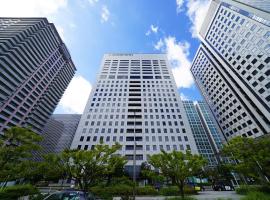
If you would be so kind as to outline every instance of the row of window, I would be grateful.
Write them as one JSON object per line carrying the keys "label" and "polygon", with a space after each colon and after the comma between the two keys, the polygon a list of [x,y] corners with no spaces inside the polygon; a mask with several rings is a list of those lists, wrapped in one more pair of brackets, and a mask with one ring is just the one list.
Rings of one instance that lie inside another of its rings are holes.
{"label": "row of window", "polygon": [[[181,129],[181,132],[179,128],[145,128],[144,130],[140,128],[137,132],[142,133],[143,133],[143,130],[145,134],[152,133],[186,133],[186,129],[184,128]],[[105,134],[105,133],[109,134],[114,133],[133,133],[134,131],[134,129],[129,129],[119,128],[121,129],[115,128],[89,128],[88,133],[100,133]],[[86,133],[87,132],[87,128],[83,128],[82,133]],[[119,122],[119,125],[124,126],[124,122],[122,123],[121,121],[121,125]],[[114,125],[117,126],[119,126],[118,125]]]}
{"label": "row of window", "polygon": [[[145,150],[148,151],[159,151],[164,150],[166,149],[167,151],[176,150],[176,151],[179,150],[184,151],[186,149],[187,150],[191,150],[190,145],[186,144],[185,147],[187,148],[184,148],[184,146],[183,144],[177,145],[176,144],[174,145],[145,145]],[[95,145],[87,145],[81,146],[83,145],[79,145],[78,144],[77,149],[89,150],[87,149],[94,149],[95,147]],[[132,155],[128,155],[128,160],[132,160],[133,158]],[[137,159],[137,157],[135,158],[138,160],[144,160],[143,159],[143,154],[142,156],[141,154],[140,159]],[[122,146],[120,150],[123,150],[124,147]],[[135,155],[137,156],[138,156],[139,155]],[[132,156],[132,159],[131,158]]]}
{"label": "row of window", "polygon": [[[239,126],[238,121],[244,125],[240,129],[244,128],[246,121],[250,121],[250,118],[239,104],[237,101],[229,91],[228,87],[226,87],[225,82],[218,80],[221,80],[217,74],[216,71],[207,59],[202,50],[195,62],[193,71],[195,76],[198,77],[201,83],[200,86],[202,90],[207,92],[211,101],[211,103],[218,119],[227,137],[236,133],[242,132],[239,130]],[[230,118],[230,122],[231,120],[230,126],[226,125],[226,124]],[[223,86],[219,88],[219,84],[223,84]],[[207,80],[205,77],[207,73]],[[206,66],[208,67],[201,67]]]}
{"label": "row of window", "polygon": [[[269,102],[270,100],[270,94],[266,92],[270,87],[269,81],[267,81],[267,77],[270,76],[270,69],[267,70],[266,66],[270,63],[270,57],[268,56],[270,52],[270,44],[268,39],[270,35],[270,31],[266,29],[262,24],[256,23],[252,20],[247,18],[245,20],[241,15],[241,23],[234,29],[235,24],[230,19],[225,17],[220,13],[214,22],[210,30],[210,34],[207,35],[207,39],[231,65],[241,76],[246,83],[254,88],[254,89],[263,100]],[[226,12],[231,13],[228,7]],[[232,27],[229,27],[231,23]]]}
{"label": "row of window", "polygon": [[[149,142],[151,138],[152,143],[153,142],[156,142],[157,140],[160,142],[164,141],[166,142],[170,142],[170,141],[174,142],[176,141],[181,142],[183,137],[183,141],[188,142],[188,138],[187,136],[155,136],[149,137],[151,136],[145,136],[145,141],[148,142]],[[105,141],[108,142],[112,141],[115,142],[117,141],[117,136],[81,136],[80,138],[80,142],[88,141],[86,142],[88,142],[92,139],[93,142],[101,142]],[[119,136],[119,140],[118,141],[122,142],[124,140],[124,136]],[[126,136],[126,141],[132,141],[129,139],[134,139],[133,137],[129,136],[127,138]],[[142,141],[142,138],[139,140]]]}

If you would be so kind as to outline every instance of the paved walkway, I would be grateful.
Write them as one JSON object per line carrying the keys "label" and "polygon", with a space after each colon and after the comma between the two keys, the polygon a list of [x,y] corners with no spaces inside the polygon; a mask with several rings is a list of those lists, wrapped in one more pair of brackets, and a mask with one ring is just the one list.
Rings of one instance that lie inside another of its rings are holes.
{"label": "paved walkway", "polygon": [[242,196],[235,193],[235,191],[202,191],[204,192],[199,192],[199,194],[194,196],[192,196],[198,200],[219,200],[217,199],[221,198],[225,200],[229,199],[234,200],[240,200]]}
{"label": "paved walkway", "polygon": [[[192,196],[198,200],[220,200],[218,199],[226,200],[230,199],[231,200],[240,200],[242,196],[237,194],[233,191],[204,191],[198,193],[200,194]],[[136,200],[164,200],[169,197],[159,196],[155,196],[157,197],[136,197]],[[120,198],[118,197],[116,197],[112,200],[120,200]]]}

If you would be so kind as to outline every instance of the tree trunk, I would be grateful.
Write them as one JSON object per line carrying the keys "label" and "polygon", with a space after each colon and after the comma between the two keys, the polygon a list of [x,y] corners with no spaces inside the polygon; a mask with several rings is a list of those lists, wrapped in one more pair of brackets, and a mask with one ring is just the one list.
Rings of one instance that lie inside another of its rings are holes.
{"label": "tree trunk", "polygon": [[180,189],[179,187],[182,199],[184,199],[184,181],[180,181]]}
{"label": "tree trunk", "polygon": [[106,185],[109,186],[111,183],[112,177],[113,176],[109,175],[108,174],[107,181]]}
{"label": "tree trunk", "polygon": [[172,185],[176,185],[176,181],[175,177],[171,177],[172,183]]}
{"label": "tree trunk", "polygon": [[81,180],[77,180],[79,185],[80,189],[83,190],[83,184]]}

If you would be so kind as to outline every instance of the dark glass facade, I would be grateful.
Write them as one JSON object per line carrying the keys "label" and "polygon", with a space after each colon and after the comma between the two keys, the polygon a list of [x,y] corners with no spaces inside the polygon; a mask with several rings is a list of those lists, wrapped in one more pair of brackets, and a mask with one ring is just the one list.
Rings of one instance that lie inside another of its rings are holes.
{"label": "dark glass facade", "polygon": [[79,114],[55,114],[51,116],[44,128],[42,132],[44,139],[41,143],[42,148],[44,154],[49,153],[59,153],[66,149],[69,149],[74,136],[81,117],[81,115]]}

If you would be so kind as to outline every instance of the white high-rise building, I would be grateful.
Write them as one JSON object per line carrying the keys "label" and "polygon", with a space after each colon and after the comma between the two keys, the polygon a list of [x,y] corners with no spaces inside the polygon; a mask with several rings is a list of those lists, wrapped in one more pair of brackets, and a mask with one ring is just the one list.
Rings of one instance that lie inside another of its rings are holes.
{"label": "white high-rise building", "polygon": [[[189,149],[194,153],[198,153],[182,102],[178,93],[176,85],[165,54],[105,54],[102,61],[101,70],[96,83],[92,90],[71,146],[74,149],[91,149],[102,140],[106,144],[113,145],[116,141],[121,144],[122,148],[118,153],[126,156],[128,160],[127,167],[132,166],[134,147],[134,136],[136,140],[136,165],[139,166],[142,162],[147,161],[148,155],[159,154],[161,150],[170,151],[174,150],[183,151]],[[132,168],[127,170],[133,171]]]}
{"label": "white high-rise building", "polygon": [[200,34],[202,42],[194,58],[191,69],[197,84],[215,116],[227,139],[237,136],[250,137],[256,138],[270,133],[270,15],[269,13],[270,1],[261,1],[257,5],[254,1],[213,0],[210,5],[209,9],[201,29]]}

